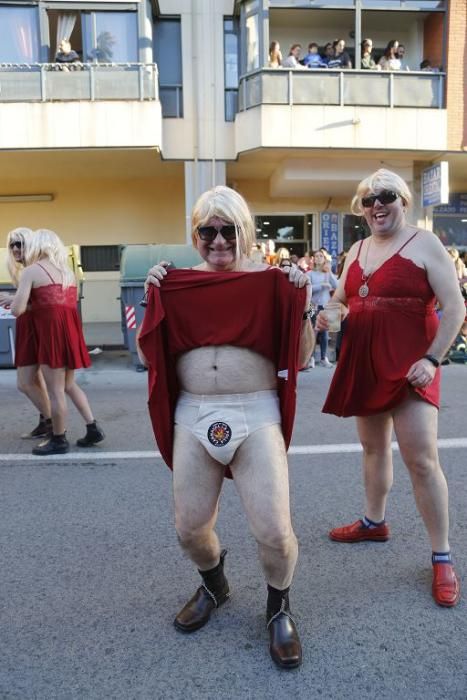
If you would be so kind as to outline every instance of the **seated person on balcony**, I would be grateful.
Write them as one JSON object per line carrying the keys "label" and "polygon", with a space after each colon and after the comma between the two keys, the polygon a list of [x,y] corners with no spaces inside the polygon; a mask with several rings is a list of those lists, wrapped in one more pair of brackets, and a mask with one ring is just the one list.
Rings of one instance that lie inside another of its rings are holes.
{"label": "seated person on balcony", "polygon": [[334,56],[334,51],[332,42],[329,42],[325,45],[324,50],[324,55],[322,55],[322,59],[323,67],[328,67],[330,61],[333,60]]}
{"label": "seated person on balcony", "polygon": [[282,67],[289,68],[303,69],[304,67],[299,63],[301,48],[301,44],[293,44],[290,48],[288,57],[282,61]]}
{"label": "seated person on balcony", "polygon": [[397,40],[391,40],[387,45],[384,54],[380,59],[378,64],[382,70],[387,71],[399,71],[401,68],[401,62],[399,58],[397,53],[399,48],[399,44]]}
{"label": "seated person on balcony", "polygon": [[431,61],[428,59],[424,59],[420,64],[420,71],[429,72],[439,72],[439,68],[435,67],[433,67]]}
{"label": "seated person on balcony", "polygon": [[409,65],[406,63],[405,58],[405,46],[401,44],[400,43],[397,52],[397,58],[400,60],[401,66],[400,70],[409,71],[410,69]]}
{"label": "seated person on balcony", "polygon": [[339,69],[352,69],[352,64],[350,58],[348,54],[345,50],[345,41],[342,39],[338,39],[333,42],[333,48],[334,54],[332,58],[328,61],[328,68]]}
{"label": "seated person on balcony", "polygon": [[269,53],[268,68],[280,68],[282,63],[282,54],[280,49],[280,45],[278,41],[271,41],[269,49]]}
{"label": "seated person on balcony", "polygon": [[[64,38],[59,44],[57,52],[55,58],[55,62],[61,64],[60,69],[66,71],[71,70],[68,64],[72,64],[80,61],[80,58],[77,52],[72,49],[69,40]],[[71,68],[72,70],[75,68]]]}
{"label": "seated person on balcony", "polygon": [[381,70],[381,66],[377,65],[372,56],[373,43],[370,38],[367,38],[362,41],[361,46],[361,69],[377,70]]}
{"label": "seated person on balcony", "polygon": [[308,45],[308,52],[301,63],[304,66],[311,69],[315,68],[319,68],[326,67],[327,63],[324,63],[318,51],[319,48],[317,43],[313,42]]}

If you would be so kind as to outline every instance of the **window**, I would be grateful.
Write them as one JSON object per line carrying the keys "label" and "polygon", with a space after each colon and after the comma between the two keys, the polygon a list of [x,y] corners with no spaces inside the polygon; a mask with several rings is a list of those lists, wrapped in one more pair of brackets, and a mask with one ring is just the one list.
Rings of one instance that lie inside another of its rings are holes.
{"label": "window", "polygon": [[259,22],[258,15],[257,14],[246,17],[246,33],[247,55],[247,72],[249,72],[259,68]]}
{"label": "window", "polygon": [[306,251],[311,249],[312,231],[312,216],[297,215],[291,214],[283,214],[279,215],[260,215],[255,217],[256,237],[258,243],[269,241],[274,241],[276,251],[280,248],[286,248],[292,254],[302,257]]}
{"label": "window", "polygon": [[0,63],[30,63],[39,62],[39,34],[38,11],[36,7],[2,6],[0,10]]}
{"label": "window", "polygon": [[99,246],[81,246],[80,250],[81,258],[81,264],[84,272],[109,271],[118,271],[120,268],[120,246],[116,245],[101,245]]}
{"label": "window", "polygon": [[179,118],[183,117],[183,88],[181,42],[181,33],[180,18],[160,18],[155,22],[153,46],[154,59],[158,66],[159,78],[159,90],[163,116]]}
{"label": "window", "polygon": [[238,30],[236,22],[233,18],[226,18],[224,21],[224,65],[225,87],[225,121],[233,121],[238,110]]}
{"label": "window", "polygon": [[343,250],[348,251],[355,242],[367,237],[371,233],[365,219],[361,216],[349,215],[343,215]]}
{"label": "window", "polygon": [[83,60],[104,63],[113,63],[138,62],[137,21],[137,12],[88,12],[82,14],[83,24]]}

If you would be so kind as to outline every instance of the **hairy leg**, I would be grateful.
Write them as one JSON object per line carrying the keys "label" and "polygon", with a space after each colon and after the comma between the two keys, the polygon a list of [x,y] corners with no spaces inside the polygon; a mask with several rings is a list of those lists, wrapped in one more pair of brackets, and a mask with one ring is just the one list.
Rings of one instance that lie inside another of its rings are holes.
{"label": "hairy leg", "polygon": [[221,547],[214,529],[217,518],[219,497],[224,477],[224,467],[213,459],[190,431],[176,424],[174,440],[173,481],[175,512],[175,526],[180,543],[183,549],[198,568],[204,571],[214,568],[219,562]]}
{"label": "hairy leg", "polygon": [[46,365],[41,365],[40,367],[44,377],[45,382],[50,399],[52,423],[54,434],[59,435],[63,434],[66,430],[67,406],[65,392],[65,382],[66,372],[65,368],[53,369]]}
{"label": "hairy leg", "polygon": [[40,413],[47,418],[51,418],[51,410],[49,398],[43,376],[38,365],[17,367],[17,384],[18,390],[26,395]]}
{"label": "hairy leg", "polygon": [[256,431],[246,439],[237,451],[231,468],[235,483],[246,512],[250,528],[258,544],[259,554],[267,582],[276,589],[282,590],[288,587],[292,580],[298,553],[298,545],[292,526],[290,513],[288,467],[283,436],[279,425],[271,425]]}
{"label": "hairy leg", "polygon": [[430,537],[433,551],[444,552],[449,550],[448,534],[449,530],[448,499],[448,490],[446,480],[439,461],[437,445],[438,413],[436,407],[412,395],[393,411],[395,433],[399,444],[401,455],[409,471],[413,487],[416,503]]}
{"label": "hairy leg", "polygon": [[363,470],[366,499],[366,508],[365,515],[371,520],[378,522],[385,518],[386,503],[393,481],[393,469],[391,443],[391,439],[393,423],[391,416],[388,412],[372,416],[364,417],[357,417],[357,429],[363,449]]}
{"label": "hairy leg", "polygon": [[92,423],[94,419],[87,397],[83,390],[79,387],[75,380],[75,375],[74,370],[66,369],[65,387],[65,391],[73,403],[84,420],[86,424]]}

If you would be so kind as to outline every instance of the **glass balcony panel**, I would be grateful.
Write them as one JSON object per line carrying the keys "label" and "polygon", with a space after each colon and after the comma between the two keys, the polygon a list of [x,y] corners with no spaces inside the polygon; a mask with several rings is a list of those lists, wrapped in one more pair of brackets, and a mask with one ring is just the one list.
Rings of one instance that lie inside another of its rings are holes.
{"label": "glass balcony panel", "polygon": [[50,71],[45,71],[45,93],[47,100],[59,100],[63,101],[82,100],[88,100],[91,98],[90,77],[88,70],[68,72],[56,71],[52,70]]}
{"label": "glass balcony panel", "polygon": [[378,73],[372,74],[366,71],[364,74],[354,73],[346,73],[344,81],[344,104],[349,105],[376,106],[390,106],[389,81],[389,74]]}
{"label": "glass balcony panel", "polygon": [[262,73],[262,86],[263,90],[262,99],[262,103],[277,104],[288,104],[289,100],[288,89],[288,72],[283,72],[279,71],[276,73]]}
{"label": "glass balcony panel", "polygon": [[335,105],[339,104],[339,73],[328,73],[324,72],[295,72],[293,75],[293,104],[316,104]]}
{"label": "glass balcony panel", "polygon": [[251,107],[259,105],[262,101],[261,90],[261,75],[257,74],[247,79],[246,84],[245,107],[247,109]]}
{"label": "glass balcony panel", "polygon": [[0,102],[17,102],[35,100],[41,100],[41,78],[39,69],[36,71],[18,72],[18,70],[10,70],[1,68],[0,71]]}
{"label": "glass balcony panel", "polygon": [[118,70],[114,68],[108,71],[104,69],[100,68],[94,71],[95,87],[95,99],[104,100],[120,99],[127,100],[135,100],[139,99],[139,77],[137,67],[133,68],[122,68]]}
{"label": "glass balcony panel", "polygon": [[394,107],[429,107],[433,108],[440,107],[440,97],[439,82],[442,77],[438,74],[429,74],[415,76],[400,74],[395,76],[394,85]]}

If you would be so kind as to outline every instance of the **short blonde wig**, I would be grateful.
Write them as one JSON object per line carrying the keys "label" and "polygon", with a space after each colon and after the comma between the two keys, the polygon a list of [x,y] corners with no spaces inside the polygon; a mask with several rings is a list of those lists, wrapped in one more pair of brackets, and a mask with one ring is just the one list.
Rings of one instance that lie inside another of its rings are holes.
{"label": "short blonde wig", "polygon": [[386,169],[379,169],[371,175],[360,182],[351,203],[351,210],[354,215],[363,215],[363,208],[361,202],[362,197],[372,193],[378,193],[384,190],[394,191],[400,196],[407,208],[412,204],[412,195],[406,182],[400,176],[393,172]]}
{"label": "short blonde wig", "polygon": [[25,266],[31,265],[42,259],[48,259],[62,274],[62,282],[63,286],[69,286],[75,282],[73,274],[68,264],[68,252],[62,241],[55,232],[47,229],[39,229],[33,233],[30,244],[26,248],[24,258]]}
{"label": "short blonde wig", "polygon": [[25,227],[18,227],[9,232],[7,236],[6,245],[8,253],[7,262],[7,266],[13,283],[17,288],[21,272],[24,268],[23,262],[16,262],[9,244],[21,241],[23,254],[23,260],[26,249],[30,243],[30,240],[33,235],[33,231],[29,228]]}
{"label": "short blonde wig", "polygon": [[228,223],[234,224],[236,229],[236,253],[237,265],[242,257],[249,257],[256,240],[255,226],[252,215],[244,198],[237,191],[225,186],[216,186],[202,194],[194,205],[192,216],[192,238],[193,246],[197,248],[198,228],[207,224],[213,217],[217,217]]}

